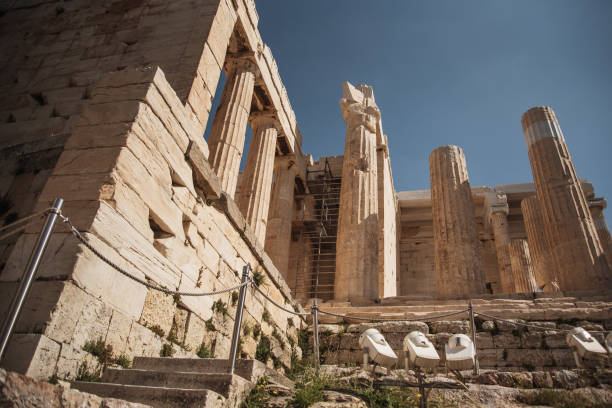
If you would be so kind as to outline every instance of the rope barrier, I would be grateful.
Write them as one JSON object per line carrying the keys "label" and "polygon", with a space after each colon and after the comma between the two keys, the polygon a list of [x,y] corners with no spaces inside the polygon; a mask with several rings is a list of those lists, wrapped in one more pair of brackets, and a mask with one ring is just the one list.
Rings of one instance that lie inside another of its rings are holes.
{"label": "rope barrier", "polygon": [[306,316],[311,315],[311,312],[305,313],[297,312],[287,309],[280,305],[272,299],[260,289],[257,285],[253,284],[252,286],[265,298],[277,307],[286,312],[299,316]]}
{"label": "rope barrier", "polygon": [[[487,317],[487,318],[521,326],[530,327],[542,330],[552,331],[567,332],[571,332],[571,329],[552,328],[525,323],[512,321],[510,320],[497,317],[483,313],[474,311],[474,314],[481,316]],[[607,333],[607,331],[601,331],[587,330],[591,333]]]}
{"label": "rope barrier", "polygon": [[7,225],[0,227],[0,231],[2,231],[10,228],[16,225],[41,215],[43,215],[49,212],[53,208],[48,208],[46,209],[38,212],[22,218]]}
{"label": "rope barrier", "polygon": [[240,288],[247,285],[251,282],[250,280],[235,286],[218,291],[206,292],[187,292],[170,290],[150,283],[129,273],[103,255],[96,249],[84,238],[79,230],[71,223],[69,218],[61,214],[59,214],[63,221],[68,224],[73,234],[80,241],[93,253],[104,262],[123,275],[151,289],[159,291],[170,295],[191,296],[197,297],[200,296],[211,296],[226,293]]}
{"label": "rope barrier", "polygon": [[7,233],[0,236],[0,241],[1,241],[13,235],[26,229],[31,223],[28,223],[15,229]]}
{"label": "rope barrier", "polygon": [[368,321],[375,322],[406,322],[421,321],[423,322],[431,320],[435,320],[440,318],[452,316],[461,314],[466,312],[470,309],[463,310],[435,316],[422,318],[404,319],[381,319],[361,317],[347,315],[343,315],[330,312],[319,309],[319,312],[325,314],[341,318],[346,318],[351,319]]}

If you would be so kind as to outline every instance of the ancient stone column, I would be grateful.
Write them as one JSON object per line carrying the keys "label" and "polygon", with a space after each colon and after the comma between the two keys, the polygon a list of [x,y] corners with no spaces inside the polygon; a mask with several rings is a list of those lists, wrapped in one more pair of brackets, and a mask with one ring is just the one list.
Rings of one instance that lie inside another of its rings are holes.
{"label": "ancient stone column", "polygon": [[514,277],[514,292],[519,293],[523,293],[536,292],[538,288],[536,282],[528,245],[527,241],[523,239],[512,239],[509,245],[509,250],[512,269],[512,273]]}
{"label": "ancient stone column", "polygon": [[474,294],[485,293],[485,287],[479,239],[471,191],[469,183],[465,157],[462,149],[456,146],[443,146],[434,150],[430,156],[431,193],[435,260],[435,269],[437,276],[437,292],[439,296],[466,296]]}
{"label": "ancient stone column", "polygon": [[234,59],[227,63],[227,80],[222,95],[219,107],[214,118],[208,143],[209,147],[209,161],[220,180],[222,189],[232,198],[235,194],[240,164],[243,152],[246,129],[249,117],[257,67],[251,61],[244,59]]}
{"label": "ancient stone column", "polygon": [[376,125],[380,112],[375,103],[372,89],[365,85],[359,85],[355,88],[346,81],[343,85],[343,97],[340,102],[343,118],[347,125],[347,129],[343,163],[338,226],[336,268],[335,274],[334,297],[338,300],[376,299],[378,295],[378,230],[377,207],[378,197],[377,188],[376,133]]}
{"label": "ancient stone column", "polygon": [[534,195],[521,201],[521,209],[523,216],[526,233],[536,281],[539,288],[546,292],[559,290],[559,284],[556,275],[555,265],[552,259],[549,242],[547,238],[537,196]]}
{"label": "ancient stone column", "polygon": [[603,211],[606,208],[607,204],[606,200],[602,198],[599,198],[589,201],[591,215],[594,221],[595,227],[601,243],[609,266],[612,266],[612,240]]}
{"label": "ancient stone column", "polygon": [[[265,245],[265,250],[279,271],[286,279],[289,277],[288,270],[290,255],[291,237],[292,223],[294,211],[294,203],[295,181],[298,169],[293,156],[279,156],[275,158],[274,169],[274,174],[266,234]],[[295,279],[291,282],[287,282],[291,285],[295,284]]]}
{"label": "ancient stone column", "polygon": [[510,241],[507,216],[509,212],[506,194],[499,192],[491,192],[487,198],[488,207],[487,212],[488,220],[493,231],[497,257],[499,277],[498,284],[497,293],[512,293],[514,290],[514,283],[512,274],[510,257],[508,245]]}
{"label": "ancient stone column", "polygon": [[238,205],[247,222],[254,231],[257,238],[263,247],[265,240],[273,172],[276,146],[278,122],[271,112],[261,113],[259,112],[251,116],[251,126],[254,131],[241,184]]}
{"label": "ancient stone column", "polygon": [[610,279],[610,273],[581,184],[578,177],[558,122],[552,109],[548,107],[533,107],[522,116],[522,125],[527,146],[537,194],[539,199],[547,237],[550,243],[552,256],[555,261],[561,290],[607,289]]}

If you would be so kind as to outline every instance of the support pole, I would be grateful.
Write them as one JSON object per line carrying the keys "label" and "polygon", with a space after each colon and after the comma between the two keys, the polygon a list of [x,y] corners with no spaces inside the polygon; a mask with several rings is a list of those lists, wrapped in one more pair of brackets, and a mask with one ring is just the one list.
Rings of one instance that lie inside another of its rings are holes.
{"label": "support pole", "polygon": [[475,355],[474,360],[473,375],[479,375],[479,365],[477,348],[476,337],[476,332],[474,316],[473,305],[471,299],[469,301],[469,308],[470,322],[472,337],[472,341]]}
{"label": "support pole", "polygon": [[312,310],[314,325],[314,354],[315,362],[314,360],[315,368],[316,372],[318,372],[320,363],[319,344],[319,335],[318,312],[318,308],[317,299],[315,298],[313,303]]}
{"label": "support pole", "polygon": [[248,281],[250,268],[248,264],[243,267],[242,281],[241,282],[243,285],[240,289],[238,302],[234,324],[229,360],[229,373],[234,374],[235,365],[238,349],[238,345],[240,337],[242,319],[243,311],[247,288],[246,282]]}
{"label": "support pole", "polygon": [[57,198],[48,214],[46,221],[31,255],[10,308],[9,313],[4,322],[2,328],[0,340],[0,360],[2,359],[11,335],[13,331],[26,298],[36,274],[39,265],[64,202],[62,198]]}

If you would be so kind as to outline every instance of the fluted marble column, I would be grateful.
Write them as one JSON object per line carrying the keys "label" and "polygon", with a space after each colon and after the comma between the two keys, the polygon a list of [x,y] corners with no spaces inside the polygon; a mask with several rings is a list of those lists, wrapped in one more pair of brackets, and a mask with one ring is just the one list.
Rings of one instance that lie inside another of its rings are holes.
{"label": "fluted marble column", "polygon": [[347,129],[343,163],[338,228],[336,266],[334,289],[334,297],[338,300],[351,300],[376,299],[378,295],[378,229],[377,208],[378,202],[377,181],[376,140],[376,125],[380,112],[375,104],[372,89],[365,85],[359,85],[355,88],[346,81],[343,85],[343,97],[340,102],[343,118],[347,125]]}
{"label": "fluted marble column", "polygon": [[514,293],[514,279],[512,273],[510,256],[508,244],[510,243],[510,239],[507,216],[508,212],[508,206],[504,208],[497,208],[492,211],[491,216],[491,223],[494,234],[500,281],[499,280],[501,293]]}
{"label": "fluted marble column", "polygon": [[247,222],[254,231],[257,238],[262,246],[264,245],[270,200],[276,143],[279,124],[271,112],[263,113],[259,112],[251,115],[251,126],[253,130],[253,135],[241,184],[238,205]]}
{"label": "fluted marble column", "polygon": [[546,292],[555,291],[559,291],[559,284],[556,275],[555,264],[552,259],[549,242],[547,239],[537,196],[535,195],[522,200],[521,206],[529,249],[533,265],[536,282],[539,288]]}
{"label": "fluted marble column", "polygon": [[512,273],[514,277],[514,292],[519,293],[523,293],[536,292],[538,288],[536,282],[528,245],[527,241],[524,239],[512,239],[509,245],[509,250],[512,268]]}
{"label": "fluted marble column", "polygon": [[598,198],[589,202],[590,207],[590,211],[594,221],[595,227],[601,243],[609,266],[612,267],[612,239],[603,211],[606,208],[607,204],[606,200],[602,198]]}
{"label": "fluted marble column", "polygon": [[279,156],[275,158],[274,169],[274,174],[266,234],[265,245],[265,249],[279,271],[286,279],[290,286],[295,285],[295,277],[289,280],[289,266],[292,223],[294,212],[294,203],[295,181],[298,169],[293,156]]}
{"label": "fluted marble column", "polygon": [[610,282],[610,273],[582,187],[556,117],[552,109],[548,107],[533,107],[522,116],[522,124],[528,149],[537,195],[540,201],[540,207],[551,249],[551,254],[555,262],[561,290],[606,289]]}
{"label": "fluted marble column", "polygon": [[437,276],[437,292],[439,296],[467,296],[486,292],[478,232],[474,211],[474,207],[464,154],[461,148],[454,146],[443,146],[434,150],[430,156],[431,193],[435,260],[435,269]]}
{"label": "fluted marble column", "polygon": [[209,161],[213,169],[221,181],[221,187],[230,197],[234,197],[236,189],[241,159],[243,153],[246,129],[250,112],[257,67],[253,62],[245,59],[234,59],[227,63],[227,80],[222,95],[219,107],[214,117],[208,142],[210,154]]}

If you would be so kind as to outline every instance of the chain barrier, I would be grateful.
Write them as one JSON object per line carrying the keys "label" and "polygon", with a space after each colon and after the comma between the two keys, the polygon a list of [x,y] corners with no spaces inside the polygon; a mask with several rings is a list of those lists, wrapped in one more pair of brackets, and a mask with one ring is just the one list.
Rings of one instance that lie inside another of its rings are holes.
{"label": "chain barrier", "polygon": [[[527,327],[531,327],[537,329],[551,331],[567,332],[571,332],[572,329],[551,328],[532,324],[519,322],[514,321],[497,317],[483,313],[474,311],[474,314],[478,316],[482,316],[486,317],[490,319],[501,321],[511,324]],[[591,333],[608,333],[608,331],[603,331],[587,330]]]}
{"label": "chain barrier", "polygon": [[67,223],[73,235],[101,260],[123,275],[151,289],[156,290],[169,295],[191,296],[196,297],[217,295],[233,291],[249,284],[251,280],[232,287],[217,291],[205,292],[189,292],[177,291],[164,288],[150,283],[145,280],[131,274],[119,266],[102,254],[88,242],[78,229],[72,224],[69,218],[60,213],[59,215],[65,224]]}
{"label": "chain barrier", "polygon": [[429,317],[408,319],[387,319],[359,317],[355,316],[337,314],[319,309],[319,312],[325,314],[336,317],[374,322],[414,322],[419,321],[423,322],[431,320],[435,320],[440,318],[452,316],[462,314],[468,312],[469,309],[465,309],[460,311],[451,312],[446,314],[433,316]]}
{"label": "chain barrier", "polygon": [[311,312],[306,313],[293,311],[286,308],[280,305],[272,299],[266,294],[253,282],[252,287],[254,287],[261,295],[278,308],[288,313],[299,316],[306,316],[311,315]]}

